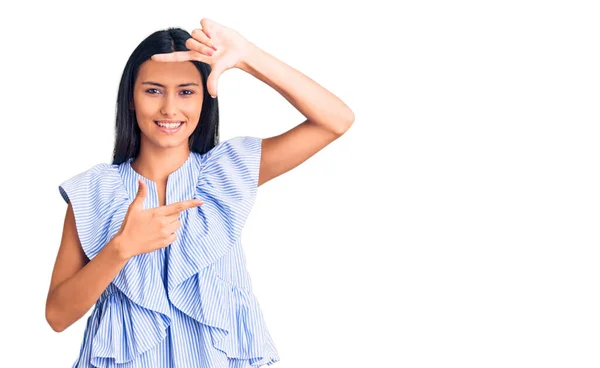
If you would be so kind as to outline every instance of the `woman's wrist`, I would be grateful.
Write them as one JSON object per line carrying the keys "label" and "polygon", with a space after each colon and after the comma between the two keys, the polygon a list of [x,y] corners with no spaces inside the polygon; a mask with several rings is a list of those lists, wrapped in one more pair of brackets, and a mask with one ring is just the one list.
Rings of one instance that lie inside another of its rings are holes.
{"label": "woman's wrist", "polygon": [[106,246],[110,251],[114,258],[120,261],[127,261],[132,257],[126,251],[124,245],[123,239],[121,235],[117,234],[112,238]]}

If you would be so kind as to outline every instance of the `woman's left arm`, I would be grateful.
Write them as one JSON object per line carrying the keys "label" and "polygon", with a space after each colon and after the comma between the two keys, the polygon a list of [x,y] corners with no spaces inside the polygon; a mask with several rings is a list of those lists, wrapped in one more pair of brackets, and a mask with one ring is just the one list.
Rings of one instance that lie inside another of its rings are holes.
{"label": "woman's left arm", "polygon": [[262,139],[262,151],[258,186],[296,167],[345,133],[354,122],[354,113],[344,102],[310,78],[261,49],[254,44],[250,44],[248,52],[239,64],[238,68],[247,72],[275,89],[301,113],[305,116],[306,120],[295,127],[279,135]]}
{"label": "woman's left arm", "polygon": [[315,124],[340,135],[347,131],[354,120],[354,113],[344,102],[310,78],[251,43],[250,42],[249,51],[241,61],[238,67],[262,81],[277,91],[301,113],[306,117],[308,122]]}
{"label": "woman's left arm", "polygon": [[265,52],[234,30],[204,17],[200,22],[203,29],[195,29],[186,43],[190,51],[178,51],[165,54],[157,54],[152,56],[153,61],[178,62],[190,60],[197,60],[211,65],[211,72],[206,82],[209,94],[216,97],[218,77],[225,71],[232,68],[238,68],[247,72],[275,89],[305,116],[306,120],[293,128],[279,135],[262,139],[260,168],[258,186],[296,167],[345,133],[354,122],[354,112],[333,94],[302,73]]}

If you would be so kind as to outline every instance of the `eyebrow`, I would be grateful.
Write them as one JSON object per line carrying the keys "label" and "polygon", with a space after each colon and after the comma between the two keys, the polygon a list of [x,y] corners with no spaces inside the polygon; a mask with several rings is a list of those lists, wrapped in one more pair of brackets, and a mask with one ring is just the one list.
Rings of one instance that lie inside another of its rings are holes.
{"label": "eyebrow", "polygon": [[[165,88],[165,86],[159,83],[150,81],[146,81],[141,83],[141,84],[145,84],[157,86]],[[196,83],[190,82],[191,83],[187,83],[179,84],[178,87],[195,86],[200,86]]]}

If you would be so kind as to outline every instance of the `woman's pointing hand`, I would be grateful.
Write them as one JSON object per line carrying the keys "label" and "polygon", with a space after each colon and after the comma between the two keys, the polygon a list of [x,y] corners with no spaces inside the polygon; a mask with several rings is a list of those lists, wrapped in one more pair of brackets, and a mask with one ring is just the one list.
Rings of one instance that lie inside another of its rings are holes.
{"label": "woman's pointing hand", "polygon": [[176,231],[180,228],[181,224],[179,217],[180,213],[190,208],[196,208],[204,203],[202,200],[186,200],[163,206],[147,209],[143,209],[143,204],[147,196],[148,190],[146,183],[138,179],[138,192],[129,207],[120,229],[116,236],[119,236],[121,240],[119,248],[119,252],[124,258],[128,259],[137,255],[151,252],[161,248],[165,248],[169,245],[174,242],[177,237]]}

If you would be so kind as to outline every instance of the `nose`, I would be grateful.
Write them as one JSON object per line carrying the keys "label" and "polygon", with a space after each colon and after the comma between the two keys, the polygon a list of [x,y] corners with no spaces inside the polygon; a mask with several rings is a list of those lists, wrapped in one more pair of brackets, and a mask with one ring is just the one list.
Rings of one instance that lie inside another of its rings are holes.
{"label": "nose", "polygon": [[163,103],[161,107],[161,113],[166,116],[173,117],[176,115],[177,111],[176,97],[171,94],[167,94],[163,100]]}

